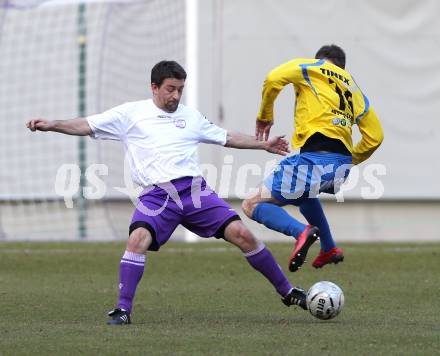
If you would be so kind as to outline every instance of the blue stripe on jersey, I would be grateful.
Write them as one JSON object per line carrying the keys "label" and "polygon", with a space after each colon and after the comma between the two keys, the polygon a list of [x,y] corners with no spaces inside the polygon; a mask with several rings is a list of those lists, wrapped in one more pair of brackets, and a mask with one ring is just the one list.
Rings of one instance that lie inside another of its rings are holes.
{"label": "blue stripe on jersey", "polygon": [[[355,120],[355,123],[358,124],[358,123],[363,116],[368,112],[370,104],[368,98],[362,93],[364,100],[364,105],[365,105],[364,110],[360,115],[359,114]],[[359,90],[362,92],[359,86],[356,82],[354,77],[352,76],[353,81]]]}
{"label": "blue stripe on jersey", "polygon": [[364,111],[356,118],[355,123],[358,124],[358,123],[363,116],[368,112],[370,104],[368,98],[362,93],[364,100],[364,106],[365,104]]}
{"label": "blue stripe on jersey", "polygon": [[322,59],[317,62],[313,63],[300,64],[299,66],[301,67],[304,78],[315,94],[317,97],[318,95],[314,87],[311,82],[310,78],[308,74],[307,67],[312,66],[319,66],[323,64],[324,62],[324,60]]}

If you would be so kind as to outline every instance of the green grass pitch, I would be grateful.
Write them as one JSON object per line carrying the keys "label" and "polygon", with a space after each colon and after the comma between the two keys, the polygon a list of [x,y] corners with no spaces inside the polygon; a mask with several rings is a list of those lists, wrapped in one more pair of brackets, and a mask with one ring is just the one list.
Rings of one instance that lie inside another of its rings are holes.
{"label": "green grass pitch", "polygon": [[[113,308],[116,300],[118,265],[125,246],[120,243],[0,243],[0,355],[36,354],[43,355],[67,355],[71,354],[104,355],[135,354],[154,355],[438,355],[440,351],[440,244],[342,244],[346,257],[344,263],[314,270],[309,262],[297,273],[288,275],[292,283],[308,288],[318,280],[330,280],[341,286],[346,296],[346,306],[337,318],[330,321],[320,321],[298,308],[284,306],[268,282],[249,266],[238,250],[225,242],[185,244],[169,243],[158,253],[149,254],[146,270],[138,290],[130,327],[110,327],[105,324],[107,311]],[[267,244],[284,269],[292,245]],[[311,257],[317,253],[317,245],[310,252]]]}

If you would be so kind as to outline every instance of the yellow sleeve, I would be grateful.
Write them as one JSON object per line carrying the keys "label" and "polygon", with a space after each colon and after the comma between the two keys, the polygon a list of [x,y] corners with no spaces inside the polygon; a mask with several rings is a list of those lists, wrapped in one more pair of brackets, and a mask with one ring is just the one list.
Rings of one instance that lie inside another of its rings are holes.
{"label": "yellow sleeve", "polygon": [[273,106],[276,98],[281,90],[287,85],[301,80],[302,76],[302,71],[298,59],[296,59],[283,64],[272,70],[267,76],[264,82],[262,94],[262,100],[259,113],[257,117],[258,120],[269,122],[273,121]]}
{"label": "yellow sleeve", "polygon": [[375,150],[379,147],[383,140],[384,136],[382,128],[378,118],[372,107],[369,107],[367,113],[361,117],[357,123],[362,137],[360,141],[356,145],[353,149],[352,154],[352,160],[353,164],[358,164],[364,161],[372,155]]}

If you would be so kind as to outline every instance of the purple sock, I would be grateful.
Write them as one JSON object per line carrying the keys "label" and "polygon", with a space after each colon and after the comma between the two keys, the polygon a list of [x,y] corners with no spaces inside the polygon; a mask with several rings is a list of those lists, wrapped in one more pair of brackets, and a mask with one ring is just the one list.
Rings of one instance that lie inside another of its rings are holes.
{"label": "purple sock", "polygon": [[125,251],[120,263],[119,293],[119,297],[118,308],[124,309],[131,314],[132,304],[137,286],[142,277],[144,269],[145,259],[145,255],[131,252]]}
{"label": "purple sock", "polygon": [[250,265],[255,269],[264,275],[270,282],[281,296],[284,297],[289,293],[292,288],[292,286],[269,250],[265,246],[263,243],[260,243],[256,250],[248,252],[244,254]]}

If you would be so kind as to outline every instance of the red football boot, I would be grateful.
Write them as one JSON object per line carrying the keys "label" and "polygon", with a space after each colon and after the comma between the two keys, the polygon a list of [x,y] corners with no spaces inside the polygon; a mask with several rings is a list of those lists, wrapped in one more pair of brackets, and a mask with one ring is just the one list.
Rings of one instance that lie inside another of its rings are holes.
{"label": "red football boot", "polygon": [[325,253],[322,249],[319,254],[312,263],[313,267],[318,268],[322,268],[324,265],[332,263],[336,264],[343,261],[344,257],[342,249],[336,247],[334,248],[333,248],[329,251]]}
{"label": "red football boot", "polygon": [[295,272],[301,267],[305,260],[308,250],[312,244],[316,241],[319,236],[319,228],[311,225],[307,225],[303,232],[301,233],[296,242],[295,247],[293,251],[290,256],[289,261],[288,267],[291,272]]}

